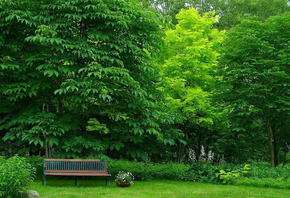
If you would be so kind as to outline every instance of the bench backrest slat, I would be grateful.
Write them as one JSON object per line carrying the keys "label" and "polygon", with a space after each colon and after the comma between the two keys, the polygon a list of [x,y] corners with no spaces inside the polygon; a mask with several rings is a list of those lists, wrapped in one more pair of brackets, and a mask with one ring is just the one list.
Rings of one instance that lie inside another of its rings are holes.
{"label": "bench backrest slat", "polygon": [[49,161],[68,161],[66,162],[71,161],[75,161],[90,162],[105,162],[103,160],[99,159],[46,159],[44,160],[48,162]]}
{"label": "bench backrest slat", "polygon": [[104,161],[100,160],[81,160],[61,159],[45,159],[44,162],[45,169],[48,171],[48,170],[52,170],[59,171],[57,170],[64,171],[106,171],[107,169],[107,160]]}
{"label": "bench backrest slat", "polygon": [[71,172],[78,173],[76,172],[89,173],[96,173],[94,172],[103,173],[107,173],[107,171],[103,170],[46,170],[46,173],[53,173],[51,172],[56,173],[67,173]]}

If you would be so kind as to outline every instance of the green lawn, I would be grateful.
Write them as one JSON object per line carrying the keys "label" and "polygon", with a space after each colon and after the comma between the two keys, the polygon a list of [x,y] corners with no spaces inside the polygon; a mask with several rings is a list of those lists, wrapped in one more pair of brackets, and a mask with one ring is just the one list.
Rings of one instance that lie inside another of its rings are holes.
{"label": "green lawn", "polygon": [[197,183],[181,181],[162,180],[144,181],[135,181],[135,184],[127,188],[123,188],[117,187],[113,181],[111,187],[105,187],[105,179],[87,180],[80,180],[80,188],[74,187],[74,180],[59,179],[51,177],[47,177],[47,186],[43,188],[41,178],[37,178],[30,188],[31,190],[35,190],[40,194],[41,198],[96,198],[107,198],[127,198],[141,198],[145,197],[154,198],[173,198],[175,197],[180,198],[199,197],[197,198],[206,197],[232,197],[230,198],[239,197],[253,197],[262,198],[260,197],[286,198],[290,197],[290,190],[265,188],[225,185],[218,185],[203,183]]}

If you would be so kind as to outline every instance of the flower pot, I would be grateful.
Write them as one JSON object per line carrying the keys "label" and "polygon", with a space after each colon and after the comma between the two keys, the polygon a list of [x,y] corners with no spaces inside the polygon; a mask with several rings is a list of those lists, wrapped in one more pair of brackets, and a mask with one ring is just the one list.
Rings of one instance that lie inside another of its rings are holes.
{"label": "flower pot", "polygon": [[126,183],[115,181],[118,186],[121,187],[128,187],[132,184],[129,182],[124,182]]}

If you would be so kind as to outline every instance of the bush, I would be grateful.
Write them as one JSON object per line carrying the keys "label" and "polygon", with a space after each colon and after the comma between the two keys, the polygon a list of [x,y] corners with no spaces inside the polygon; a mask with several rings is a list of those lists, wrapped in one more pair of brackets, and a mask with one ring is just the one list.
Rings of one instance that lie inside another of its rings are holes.
{"label": "bush", "polygon": [[229,183],[233,184],[234,183],[235,183],[237,179],[242,178],[247,174],[250,169],[249,166],[249,164],[247,164],[242,168],[231,171],[225,172],[227,171],[221,170],[220,171],[219,176],[220,174],[220,179],[224,181],[223,182],[224,184]]}
{"label": "bush", "polygon": [[250,167],[252,168],[249,170],[248,177],[253,178],[261,179],[268,178],[272,178],[278,180],[284,180],[282,181],[290,180],[290,164],[285,165],[284,167],[281,165],[280,165],[276,167],[272,167],[269,163],[263,162],[255,163],[257,162],[252,162]]}
{"label": "bush", "polygon": [[272,167],[269,163],[263,162],[252,162],[250,166],[249,167],[251,168],[246,167],[238,169],[234,169],[234,171],[230,171],[226,172],[222,170],[221,169],[220,178],[224,180],[224,183],[230,183],[238,185],[244,185],[251,186],[262,187],[281,188],[290,189],[290,167],[288,163],[286,166],[279,165],[278,167]]}
{"label": "bush", "polygon": [[36,168],[36,175],[42,175],[43,173],[43,165],[44,157],[36,156],[32,156],[34,157],[27,157],[26,159],[28,163],[32,165],[32,166]]}
{"label": "bush", "polygon": [[112,176],[117,175],[119,171],[132,172],[137,180],[165,179],[174,180],[194,181],[198,181],[215,183],[222,182],[219,178],[219,172],[221,169],[229,171],[234,169],[235,166],[228,164],[214,165],[207,162],[203,163],[201,162],[197,162],[191,165],[187,164],[169,163],[162,163],[162,164],[147,162],[132,162],[121,160],[110,160],[108,165],[112,168],[111,171]]}
{"label": "bush", "polygon": [[219,169],[218,166],[214,166],[214,165],[207,163],[197,162],[193,164],[192,164],[189,172],[191,172],[190,176],[191,175],[195,177],[189,180],[195,181],[210,182],[217,182],[219,174],[218,176]]}
{"label": "bush", "polygon": [[28,163],[27,162],[25,158],[15,156],[8,159],[3,158],[5,157],[0,157],[0,197],[12,198],[17,197],[21,197],[21,193],[27,190],[29,185],[33,180],[35,176],[35,168],[33,167]]}
{"label": "bush", "polygon": [[111,170],[112,177],[118,174],[120,170],[127,172],[132,172],[137,180],[142,180],[161,179],[183,180],[184,180],[184,176],[187,171],[188,171],[190,167],[189,165],[179,164],[170,163],[164,164],[156,164],[149,162],[132,162],[121,160],[111,160],[109,161],[109,165],[112,169]]}
{"label": "bush", "polygon": [[277,167],[272,167],[269,163],[263,162],[255,163],[257,162],[252,162],[250,168],[250,169],[247,175],[248,178],[241,178],[236,181],[237,186],[238,185],[242,185],[253,186],[262,187],[281,188],[290,189],[290,165],[288,164],[285,166],[280,165]]}
{"label": "bush", "polygon": [[188,180],[195,181],[208,182],[213,183],[217,183],[221,182],[219,175],[221,169],[229,171],[234,169],[237,166],[233,166],[235,165],[225,163],[217,165],[209,163],[199,162],[197,162],[192,164],[190,169],[187,173],[189,174],[191,178],[186,179]]}

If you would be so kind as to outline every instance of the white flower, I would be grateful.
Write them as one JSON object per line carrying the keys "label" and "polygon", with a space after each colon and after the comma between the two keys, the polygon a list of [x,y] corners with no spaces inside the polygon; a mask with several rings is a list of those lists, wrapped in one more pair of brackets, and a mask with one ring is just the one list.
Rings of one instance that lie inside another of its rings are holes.
{"label": "white flower", "polygon": [[214,157],[214,153],[210,150],[208,154],[208,161],[213,161]]}
{"label": "white flower", "polygon": [[203,145],[201,148],[201,155],[204,156],[206,155],[205,152]]}

